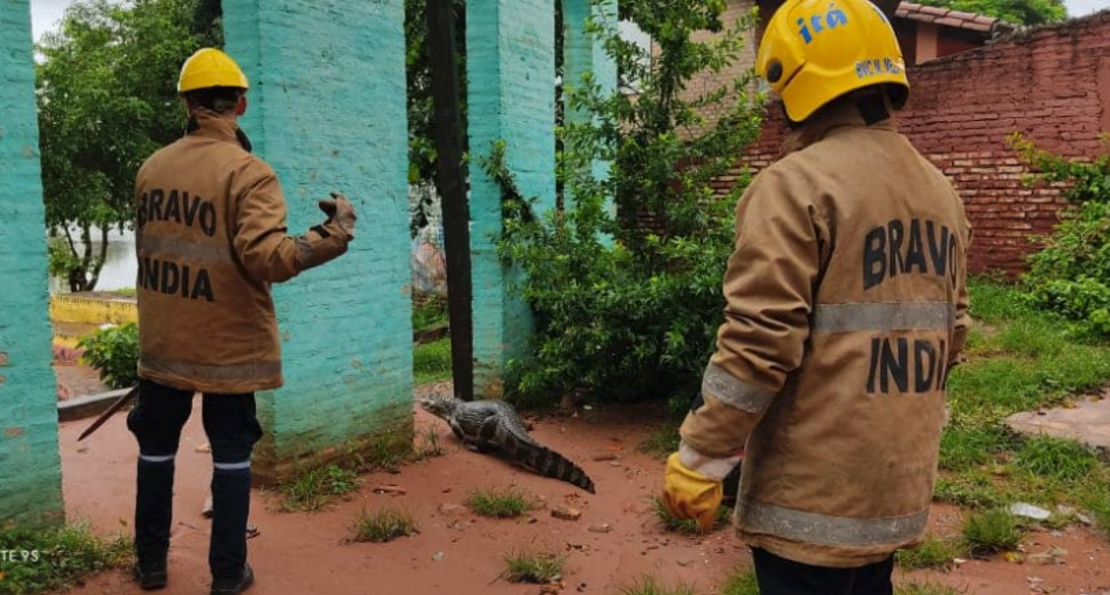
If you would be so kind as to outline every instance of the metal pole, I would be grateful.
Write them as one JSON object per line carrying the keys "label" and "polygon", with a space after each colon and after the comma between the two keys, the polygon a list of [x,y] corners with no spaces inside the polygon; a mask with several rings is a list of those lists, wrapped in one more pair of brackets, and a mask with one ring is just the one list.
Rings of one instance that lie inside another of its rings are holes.
{"label": "metal pole", "polygon": [[458,74],[456,62],[456,54],[453,0],[428,0],[426,11],[428,34],[427,38],[434,107],[435,138],[437,150],[436,177],[437,190],[442,199],[446,256],[454,391],[456,397],[469,402],[474,398],[473,375],[473,358],[472,291],[469,224],[470,219],[462,160],[463,152],[460,119]]}

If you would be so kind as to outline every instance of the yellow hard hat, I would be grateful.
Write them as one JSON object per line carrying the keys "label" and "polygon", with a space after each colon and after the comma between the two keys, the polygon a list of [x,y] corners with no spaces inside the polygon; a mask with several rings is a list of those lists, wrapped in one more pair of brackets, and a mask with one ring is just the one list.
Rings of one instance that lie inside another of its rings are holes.
{"label": "yellow hard hat", "polygon": [[222,51],[212,48],[202,48],[187,59],[182,67],[177,88],[179,94],[199,89],[214,87],[229,87],[247,89],[249,84],[246,76],[234,60]]}
{"label": "yellow hard hat", "polygon": [[878,84],[888,84],[899,90],[892,97],[896,107],[901,107],[910,91],[901,50],[890,22],[877,6],[866,0],[788,0],[773,15],[765,30],[756,61],[757,72],[782,99],[790,119],[796,122],[804,121],[825,104],[856,89]]}

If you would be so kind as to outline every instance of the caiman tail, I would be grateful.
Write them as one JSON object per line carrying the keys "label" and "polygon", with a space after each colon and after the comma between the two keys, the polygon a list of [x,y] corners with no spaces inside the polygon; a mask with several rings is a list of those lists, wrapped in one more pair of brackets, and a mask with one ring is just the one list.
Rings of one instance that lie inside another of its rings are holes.
{"label": "caiman tail", "polygon": [[525,441],[510,437],[505,445],[505,449],[515,460],[538,474],[572,484],[592,494],[596,493],[594,483],[581,467],[557,452],[531,441]]}

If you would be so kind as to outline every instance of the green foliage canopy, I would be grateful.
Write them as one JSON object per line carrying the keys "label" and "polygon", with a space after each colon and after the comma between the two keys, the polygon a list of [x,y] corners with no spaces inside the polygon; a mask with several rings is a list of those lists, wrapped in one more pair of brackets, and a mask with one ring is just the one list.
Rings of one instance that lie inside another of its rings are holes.
{"label": "green foliage canopy", "polygon": [[[87,291],[95,288],[105,258],[109,228],[128,226],[132,219],[134,177],[143,160],[156,150],[183,134],[185,114],[176,96],[177,75],[183,60],[200,46],[219,44],[219,4],[211,0],[138,0],[126,6],[100,0],[80,0],[68,9],[59,30],[46,35],[38,48],[44,59],[37,69],[40,141],[47,226],[54,235],[62,234],[66,240],[51,250],[51,272],[64,277],[72,291]],[[99,234],[100,251],[94,250],[93,232]],[[71,228],[76,228],[80,234],[76,239]]]}
{"label": "green foliage canopy", "polygon": [[1063,21],[1068,17],[1065,5],[1061,0],[923,0],[923,4],[983,15],[998,18],[1014,24],[1032,26]]}

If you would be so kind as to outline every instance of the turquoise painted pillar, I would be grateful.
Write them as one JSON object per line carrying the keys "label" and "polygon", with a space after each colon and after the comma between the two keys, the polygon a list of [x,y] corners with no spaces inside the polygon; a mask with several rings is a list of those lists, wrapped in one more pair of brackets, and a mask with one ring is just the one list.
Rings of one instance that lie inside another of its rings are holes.
{"label": "turquoise painted pillar", "polygon": [[0,3],[0,222],[0,340],[0,527],[10,519],[33,526],[63,519],[55,376],[52,370],[52,334],[48,318],[49,305],[45,230],[34,85],[33,54],[28,0],[5,0]]}
{"label": "turquoise painted pillar", "polygon": [[[567,123],[589,123],[590,114],[581,110],[570,109],[568,91],[588,83],[596,86],[603,96],[609,96],[617,90],[617,69],[615,61],[605,52],[603,36],[587,32],[587,24],[591,19],[603,26],[607,34],[615,34],[618,21],[618,0],[562,0],[564,32],[564,97],[565,116]],[[609,162],[597,159],[590,164],[591,173],[596,180],[606,180],[609,174]],[[569,188],[567,192],[568,208],[572,206],[574,198]],[[614,204],[610,199],[606,205],[612,211]]]}
{"label": "turquoise painted pillar", "polygon": [[337,458],[381,440],[407,445],[412,432],[412,344],[407,183],[407,146],[404,17],[403,0],[239,0],[224,3],[226,50],[241,63],[251,81],[248,112],[241,125],[254,144],[256,153],[275,167],[284,188],[292,232],[299,233],[324,220],[316,202],[333,190],[349,195],[359,215],[354,242],[344,256],[274,289],[282,336],[286,387],[259,397],[259,414],[268,432],[256,455],[256,474],[263,482],[286,477],[295,469]]}
{"label": "turquoise painted pillar", "polygon": [[467,4],[467,47],[468,107],[471,195],[475,393],[490,397],[501,397],[503,372],[509,360],[522,354],[533,328],[529,306],[511,289],[519,273],[502,265],[493,243],[502,230],[500,188],[476,162],[479,157],[488,157],[496,140],[506,141],[507,165],[514,175],[524,196],[539,198],[538,211],[543,212],[554,208],[555,192],[554,81],[554,6],[551,0],[470,0]]}

